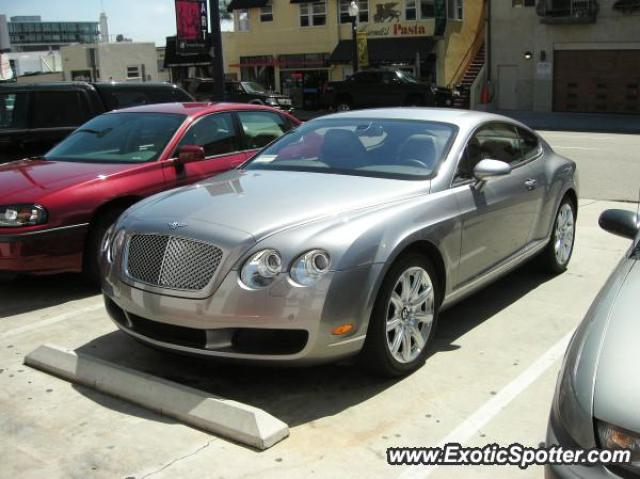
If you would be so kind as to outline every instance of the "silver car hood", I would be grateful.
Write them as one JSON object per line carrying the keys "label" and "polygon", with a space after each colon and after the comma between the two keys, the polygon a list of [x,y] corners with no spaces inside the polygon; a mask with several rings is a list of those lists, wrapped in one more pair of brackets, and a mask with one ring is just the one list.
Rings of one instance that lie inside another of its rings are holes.
{"label": "silver car hood", "polygon": [[235,170],[205,181],[158,195],[133,207],[127,215],[129,222],[179,222],[187,225],[191,222],[214,224],[242,231],[253,236],[256,241],[287,228],[360,209],[375,206],[429,192],[430,181],[409,181],[345,175],[284,171],[247,171]]}
{"label": "silver car hood", "polygon": [[635,261],[615,299],[609,313],[609,319],[601,346],[595,379],[594,400],[594,416],[615,425],[640,433],[640,415],[637,408],[640,403],[640,385],[638,369],[640,362],[640,318],[638,314],[638,296],[640,292],[640,265]]}

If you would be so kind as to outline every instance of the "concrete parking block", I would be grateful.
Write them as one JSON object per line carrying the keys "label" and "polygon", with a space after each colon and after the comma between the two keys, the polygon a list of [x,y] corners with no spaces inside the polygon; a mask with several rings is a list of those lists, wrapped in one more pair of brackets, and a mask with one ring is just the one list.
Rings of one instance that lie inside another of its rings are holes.
{"label": "concrete parking block", "polygon": [[26,356],[24,361],[26,365],[122,399],[150,409],[162,415],[174,418],[192,426],[261,450],[267,449],[290,435],[288,425],[260,409],[234,401],[211,396],[201,391],[151,375],[53,345],[42,345]]}

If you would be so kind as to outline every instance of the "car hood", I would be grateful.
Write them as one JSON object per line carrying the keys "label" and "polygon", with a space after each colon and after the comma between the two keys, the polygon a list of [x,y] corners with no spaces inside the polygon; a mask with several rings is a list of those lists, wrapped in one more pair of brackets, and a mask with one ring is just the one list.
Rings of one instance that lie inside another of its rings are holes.
{"label": "car hood", "polygon": [[137,221],[149,222],[211,223],[246,232],[254,237],[257,241],[286,228],[312,222],[322,218],[331,217],[359,209],[375,206],[415,195],[429,193],[430,181],[409,181],[317,173],[254,170],[250,171],[235,170],[203,182],[157,195],[133,208],[127,216]]}
{"label": "car hood", "polygon": [[637,380],[640,361],[640,319],[638,315],[638,293],[640,289],[640,265],[635,261],[616,297],[609,313],[609,319],[601,346],[595,379],[594,400],[594,416],[617,426],[640,433],[640,415],[637,408],[640,403],[640,381]]}
{"label": "car hood", "polygon": [[121,165],[72,162],[62,162],[39,160],[20,160],[0,165],[0,202],[4,204],[18,202],[36,202],[46,194],[101,177],[110,175],[131,167],[131,165]]}

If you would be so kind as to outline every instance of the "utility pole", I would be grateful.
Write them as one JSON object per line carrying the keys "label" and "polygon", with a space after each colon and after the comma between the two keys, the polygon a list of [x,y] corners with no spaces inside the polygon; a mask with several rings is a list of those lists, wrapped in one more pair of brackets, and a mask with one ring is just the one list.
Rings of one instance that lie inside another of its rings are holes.
{"label": "utility pole", "polygon": [[224,101],[224,68],[221,31],[220,13],[219,0],[209,0],[210,11],[211,39],[212,45],[210,50],[210,54],[212,58],[211,68],[214,82],[213,99],[216,101]]}

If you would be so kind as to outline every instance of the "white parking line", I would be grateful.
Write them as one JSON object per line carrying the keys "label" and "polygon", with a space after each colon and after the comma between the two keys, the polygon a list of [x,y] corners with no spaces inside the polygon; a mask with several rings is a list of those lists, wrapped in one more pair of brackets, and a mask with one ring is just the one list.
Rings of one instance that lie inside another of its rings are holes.
{"label": "white parking line", "polygon": [[600,148],[590,147],[570,146],[562,146],[559,145],[555,146],[555,149],[562,149],[581,150],[600,150]]}
{"label": "white parking line", "polygon": [[[449,443],[459,443],[463,445],[473,437],[517,397],[532,384],[558,360],[562,357],[573,333],[572,331],[555,344],[541,356],[522,373],[468,417],[438,443],[435,447],[441,447]],[[433,466],[409,466],[399,475],[397,479],[427,479],[439,466]],[[428,448],[432,445],[423,445]]]}
{"label": "white parking line", "polygon": [[88,313],[96,311],[104,307],[103,303],[97,304],[56,316],[31,323],[27,325],[15,328],[0,334],[0,340],[2,340],[50,325],[78,316]]}

